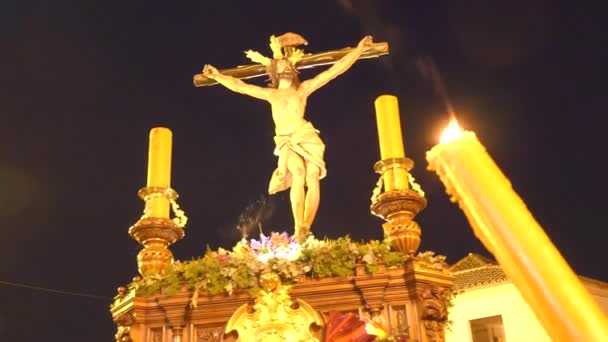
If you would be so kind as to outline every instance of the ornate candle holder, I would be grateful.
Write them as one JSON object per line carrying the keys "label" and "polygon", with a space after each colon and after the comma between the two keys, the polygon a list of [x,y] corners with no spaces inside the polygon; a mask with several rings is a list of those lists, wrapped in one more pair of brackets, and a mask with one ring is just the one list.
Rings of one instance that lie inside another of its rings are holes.
{"label": "ornate candle holder", "polygon": [[[371,213],[385,220],[383,227],[385,240],[390,243],[393,248],[405,254],[413,255],[417,252],[421,239],[421,230],[419,226],[413,219],[416,215],[426,207],[427,202],[424,193],[409,172],[413,168],[414,164],[410,158],[390,158],[378,162],[374,165],[374,169],[380,176],[372,195],[370,209]],[[402,179],[405,172],[407,179]]]}
{"label": "ornate candle holder", "polygon": [[[137,259],[139,273],[144,276],[155,273],[162,273],[169,265],[173,263],[173,254],[168,248],[170,245],[184,237],[184,227],[187,221],[187,218],[176,202],[178,195],[173,189],[162,187],[144,187],[137,194],[145,203],[144,215],[129,229],[129,235],[144,247],[138,254]],[[167,218],[151,217],[151,200],[158,197],[162,197],[167,199],[171,206],[175,215],[173,219]]]}

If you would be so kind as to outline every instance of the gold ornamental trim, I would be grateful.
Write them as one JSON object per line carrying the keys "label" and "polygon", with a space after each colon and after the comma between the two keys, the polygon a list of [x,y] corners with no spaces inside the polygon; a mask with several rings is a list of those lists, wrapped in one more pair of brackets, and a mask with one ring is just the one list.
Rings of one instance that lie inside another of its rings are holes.
{"label": "gold ornamental trim", "polygon": [[371,213],[385,220],[389,220],[397,214],[405,214],[411,218],[415,216],[426,207],[427,203],[426,198],[420,195],[417,191],[410,189],[404,190],[392,190],[379,194],[375,203],[370,206]]}
{"label": "gold ornamental trim", "polygon": [[184,237],[184,229],[178,226],[173,220],[166,218],[145,217],[141,219],[129,228],[129,235],[139,243],[145,246],[149,242],[153,240],[162,241],[166,246],[170,245]]}
{"label": "gold ornamental trim", "polygon": [[260,281],[261,288],[256,295],[255,302],[240,306],[234,313],[228,322],[225,330],[227,334],[236,333],[239,341],[263,342],[268,341],[278,342],[283,341],[320,342],[319,337],[315,333],[315,327],[320,327],[323,322],[322,318],[312,306],[300,299],[291,298],[289,294],[291,287],[282,285],[279,276],[273,272],[262,274]]}

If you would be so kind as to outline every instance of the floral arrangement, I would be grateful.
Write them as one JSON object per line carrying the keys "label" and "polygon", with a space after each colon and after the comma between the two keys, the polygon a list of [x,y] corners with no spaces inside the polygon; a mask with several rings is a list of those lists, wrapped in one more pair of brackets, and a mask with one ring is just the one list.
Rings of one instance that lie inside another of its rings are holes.
{"label": "floral arrangement", "polygon": [[[220,248],[215,251],[208,248],[201,258],[183,262],[177,262],[167,268],[163,274],[149,275],[132,283],[139,295],[153,295],[162,291],[170,295],[176,292],[180,286],[186,286],[193,291],[193,306],[196,306],[199,290],[211,294],[226,293],[230,295],[237,290],[251,290],[256,291],[259,287],[259,276],[266,272],[275,272],[284,284],[293,284],[304,277],[319,278],[351,276],[355,274],[356,265],[364,265],[366,271],[370,274],[376,273],[380,264],[388,268],[394,268],[402,266],[408,257],[400,252],[392,251],[387,243],[374,240],[363,243],[353,242],[348,235],[334,240],[330,239],[319,240],[311,236],[302,243],[297,243],[294,237],[284,233],[272,233],[268,236],[261,235],[259,240],[253,239],[249,240],[243,239],[230,250]],[[432,252],[418,253],[417,259],[437,268],[447,267],[444,256],[437,256]]]}

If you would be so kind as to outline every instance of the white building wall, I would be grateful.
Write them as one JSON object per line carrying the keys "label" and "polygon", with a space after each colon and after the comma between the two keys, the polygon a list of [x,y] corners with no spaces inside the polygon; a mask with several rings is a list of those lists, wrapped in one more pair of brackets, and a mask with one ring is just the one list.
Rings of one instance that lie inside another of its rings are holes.
{"label": "white building wall", "polygon": [[[523,299],[513,284],[506,283],[501,285],[472,289],[456,296],[453,307],[449,310],[449,319],[453,321],[450,331],[446,331],[446,342],[463,342],[472,341],[471,332],[469,322],[471,320],[498,315],[502,316],[506,340],[510,342],[527,341],[551,341],[528,305]],[[604,285],[600,286],[592,281],[582,281],[606,315],[608,315],[608,288]]]}
{"label": "white building wall", "polygon": [[450,331],[446,331],[446,342],[461,342],[472,341],[471,332],[469,322],[470,320],[499,315],[502,317],[506,341],[512,342],[523,341],[547,342],[551,341],[529,307],[523,299],[513,284],[508,283],[490,287],[474,289],[458,295],[454,300],[454,306],[450,309],[449,319],[453,321]]}

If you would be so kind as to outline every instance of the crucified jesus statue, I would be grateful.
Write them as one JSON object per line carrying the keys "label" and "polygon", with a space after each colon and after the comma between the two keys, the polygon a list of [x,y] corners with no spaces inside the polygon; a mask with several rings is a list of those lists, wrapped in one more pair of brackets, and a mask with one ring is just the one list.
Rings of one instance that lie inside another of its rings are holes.
{"label": "crucified jesus statue", "polygon": [[237,78],[224,74],[211,65],[205,65],[202,75],[195,76],[195,82],[197,77],[213,80],[232,91],[270,102],[275,129],[275,139],[276,147],[274,152],[278,157],[278,165],[271,178],[268,191],[272,194],[290,188],[290,199],[294,221],[294,233],[297,238],[303,239],[310,234],[310,229],[318,209],[320,198],[320,190],[319,181],[326,176],[326,168],[323,158],[325,146],[320,138],[319,133],[305,117],[306,104],[309,95],[349,69],[363,54],[374,46],[371,36],[367,36],[358,43],[357,47],[348,51],[329,68],[310,80],[299,81],[296,65],[304,56],[302,51],[294,48],[307,42],[297,34],[288,33],[278,37],[271,37],[271,47],[274,53],[272,59],[267,58],[256,52],[250,50],[246,52],[247,57],[266,66],[266,70],[271,82],[267,88],[246,83]]}

